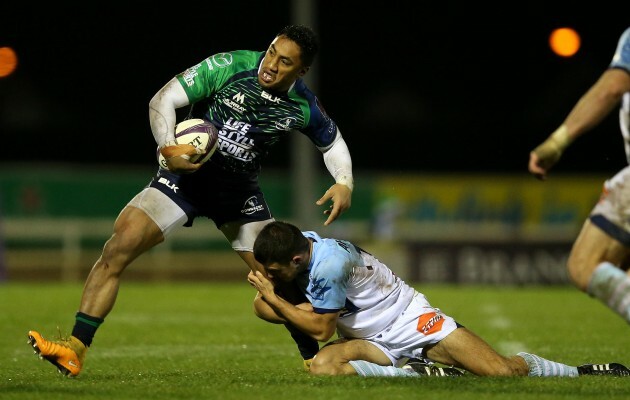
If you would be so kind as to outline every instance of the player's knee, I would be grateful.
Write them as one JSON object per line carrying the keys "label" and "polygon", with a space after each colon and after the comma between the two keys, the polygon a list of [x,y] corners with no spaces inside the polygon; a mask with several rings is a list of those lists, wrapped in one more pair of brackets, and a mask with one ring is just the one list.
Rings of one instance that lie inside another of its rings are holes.
{"label": "player's knee", "polygon": [[103,248],[102,254],[97,263],[101,265],[111,273],[119,273],[136,258],[152,246],[146,238],[133,232],[133,230],[117,230],[106,242]]}
{"label": "player's knee", "polygon": [[337,375],[341,374],[340,369],[335,367],[336,364],[327,354],[319,354],[313,358],[310,367],[310,374],[315,375]]}
{"label": "player's knee", "polygon": [[106,261],[121,257],[125,254],[132,253],[134,249],[140,246],[141,242],[140,238],[125,231],[118,231],[108,239],[104,246],[103,255]]}

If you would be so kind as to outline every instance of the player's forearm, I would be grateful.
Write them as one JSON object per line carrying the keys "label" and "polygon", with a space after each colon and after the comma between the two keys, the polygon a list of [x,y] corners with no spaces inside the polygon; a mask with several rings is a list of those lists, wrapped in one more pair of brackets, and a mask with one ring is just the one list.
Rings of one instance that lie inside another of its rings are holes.
{"label": "player's forearm", "polygon": [[285,318],[279,315],[262,296],[259,291],[254,301],[254,310],[256,315],[260,318],[268,322],[275,323],[281,323],[283,324],[288,322]]}
{"label": "player's forearm", "polygon": [[629,79],[627,72],[613,69],[605,72],[595,84],[580,98],[563,123],[567,130],[567,137],[570,143],[578,137],[594,128],[596,126],[619,105],[624,92],[630,90]]}
{"label": "player's forearm", "polygon": [[330,324],[319,314],[309,311],[303,310],[288,302],[280,297],[276,296],[271,299],[266,299],[270,307],[280,316],[300,330],[310,336],[314,339],[320,341],[327,341],[332,337],[335,331],[335,324],[333,324],[332,329]]}
{"label": "player's forearm", "polygon": [[620,102],[624,92],[630,90],[630,81],[627,72],[613,69],[605,72],[600,78],[580,99],[575,105],[564,121],[546,140],[532,151],[538,158],[538,165],[546,169],[551,168],[560,158],[568,146],[581,135],[589,131],[601,122]]}
{"label": "player's forearm", "polygon": [[338,137],[330,148],[323,154],[324,162],[328,170],[337,183],[347,185],[352,191],[354,186],[352,170],[352,161],[348,147],[340,132],[338,132]]}

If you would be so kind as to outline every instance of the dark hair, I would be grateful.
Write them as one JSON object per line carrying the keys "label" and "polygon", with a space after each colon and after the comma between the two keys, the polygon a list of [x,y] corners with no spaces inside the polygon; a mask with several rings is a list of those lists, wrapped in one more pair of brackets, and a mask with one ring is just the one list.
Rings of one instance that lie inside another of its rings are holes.
{"label": "dark hair", "polygon": [[288,25],[281,30],[276,36],[285,36],[296,43],[300,47],[301,51],[300,57],[302,62],[305,66],[310,67],[314,60],[319,48],[319,40],[313,30],[308,27],[301,25]]}
{"label": "dark hair", "polygon": [[297,254],[303,253],[308,251],[310,247],[309,241],[296,226],[285,222],[275,221],[266,225],[257,236],[253,248],[254,256],[258,262],[266,266],[274,263],[287,264]]}

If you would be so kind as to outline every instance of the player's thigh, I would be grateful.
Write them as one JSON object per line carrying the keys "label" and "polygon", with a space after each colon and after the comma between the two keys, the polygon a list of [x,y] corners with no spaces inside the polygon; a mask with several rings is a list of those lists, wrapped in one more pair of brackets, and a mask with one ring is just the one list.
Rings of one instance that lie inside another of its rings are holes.
{"label": "player's thigh", "polygon": [[584,224],[572,248],[568,262],[568,271],[569,275],[576,285],[583,290],[587,287],[594,269],[602,262],[607,261],[624,269],[627,269],[628,259],[630,255],[630,249],[614,238],[609,235],[589,220],[587,220]]}
{"label": "player's thigh", "polygon": [[140,209],[130,206],[126,206],[120,213],[114,224],[114,231],[112,235],[106,242],[102,250],[101,260],[110,266],[111,270],[119,270],[123,268],[141,254],[156,245],[163,241],[163,236],[161,231],[153,221]]}
{"label": "player's thigh", "polygon": [[377,347],[366,340],[360,339],[339,339],[322,347],[313,360],[310,369],[311,373],[317,375],[345,375],[356,374],[356,372],[349,362],[355,360],[363,360],[380,365],[391,365],[390,359]]}
{"label": "player's thigh", "polygon": [[252,252],[254,243],[256,238],[262,229],[269,223],[274,221],[273,217],[268,219],[253,221],[237,221],[227,222],[221,225],[220,229],[235,251],[239,251]]}
{"label": "player's thigh", "polygon": [[503,356],[494,350],[488,343],[471,331],[464,327],[459,327],[439,342],[426,350],[426,356],[433,361],[466,369],[474,374],[482,376],[506,376],[527,374],[526,364],[515,358],[508,358]]}
{"label": "player's thigh", "polygon": [[248,265],[252,271],[259,271],[264,273],[264,269],[261,264],[256,261],[253,254],[253,246],[256,238],[261,230],[269,223],[274,221],[274,218],[257,221],[235,221],[222,224],[220,229],[232,247],[243,260]]}
{"label": "player's thigh", "polygon": [[148,223],[140,225],[140,228],[146,229],[151,228],[154,232],[156,227],[160,232],[162,237],[165,238],[171,233],[182,226],[188,219],[187,215],[179,205],[167,195],[157,189],[152,187],[148,187],[143,190],[134,197],[128,204],[123,213],[133,208],[145,215],[134,212],[129,216],[119,215],[117,222],[123,229],[130,229],[134,228],[126,221],[132,217],[138,223],[145,222],[147,218],[154,222],[154,226]]}

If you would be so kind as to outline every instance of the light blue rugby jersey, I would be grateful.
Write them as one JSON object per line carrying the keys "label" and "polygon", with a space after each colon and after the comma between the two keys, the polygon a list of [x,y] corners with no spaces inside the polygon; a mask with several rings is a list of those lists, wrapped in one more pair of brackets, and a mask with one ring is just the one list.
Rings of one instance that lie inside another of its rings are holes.
{"label": "light blue rugby jersey", "polygon": [[[615,68],[624,70],[630,75],[630,27],[624,31],[619,40],[615,53],[611,62],[609,68]],[[620,127],[624,141],[624,147],[628,163],[630,164],[630,92],[626,92],[623,97],[621,106],[619,112]]]}
{"label": "light blue rugby jersey", "polygon": [[306,231],[302,235],[313,240],[313,248],[308,269],[296,277],[298,285],[311,303],[315,313],[333,313],[341,311],[337,324],[337,332],[344,337],[366,338],[376,334],[387,328],[406,308],[417,292],[396,275],[393,271],[371,254],[361,249],[348,241],[329,238],[321,238],[316,232]]}
{"label": "light blue rugby jersey", "polygon": [[630,73],[630,26],[622,34],[620,38],[614,55],[610,65],[611,68],[618,68],[623,69],[629,73]]}
{"label": "light blue rugby jersey", "polygon": [[354,308],[352,304],[348,304],[346,297],[349,277],[355,266],[364,267],[363,260],[357,248],[350,242],[334,239],[323,239],[316,232],[305,231],[304,236],[313,240],[313,249],[310,263],[308,269],[297,278],[298,285],[313,305],[315,312],[320,313],[336,312],[347,307]]}

